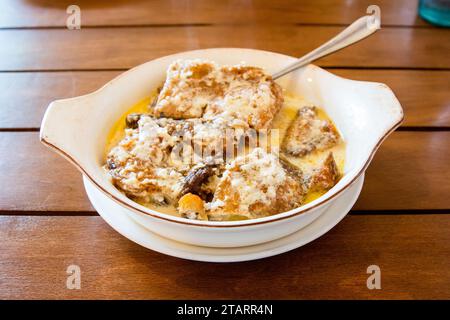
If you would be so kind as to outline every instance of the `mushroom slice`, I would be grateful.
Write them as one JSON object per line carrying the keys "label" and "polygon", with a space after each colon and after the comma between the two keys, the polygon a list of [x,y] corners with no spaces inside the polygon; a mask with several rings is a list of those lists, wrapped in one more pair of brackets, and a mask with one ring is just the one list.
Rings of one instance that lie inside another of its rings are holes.
{"label": "mushroom slice", "polygon": [[185,178],[181,188],[180,194],[178,195],[183,196],[189,193],[196,194],[201,194],[201,188],[203,184],[207,182],[210,177],[215,173],[214,165],[207,164],[200,167],[195,167],[189,171]]}
{"label": "mushroom slice", "polygon": [[143,114],[135,113],[131,113],[126,116],[125,124],[126,122],[126,128],[137,129],[138,127],[138,123],[142,115]]}

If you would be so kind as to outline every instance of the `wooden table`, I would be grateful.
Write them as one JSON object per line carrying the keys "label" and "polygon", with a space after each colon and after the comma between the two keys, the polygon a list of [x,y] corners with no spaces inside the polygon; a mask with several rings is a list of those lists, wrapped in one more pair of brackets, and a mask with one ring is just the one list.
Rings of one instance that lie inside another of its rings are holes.
{"label": "wooden table", "polygon": [[[360,1],[331,0],[297,1],[292,0],[166,1],[75,1],[81,8],[82,30],[68,30],[65,26],[67,7],[72,1],[3,0],[0,9],[0,169],[1,181],[0,204],[0,298],[53,298],[238,299],[296,299],[343,298],[382,299],[450,298],[450,57],[450,30],[431,26],[417,17],[417,1],[364,0]],[[126,69],[157,57],[185,50],[213,47],[245,47],[269,50],[299,56],[319,45],[365,12],[369,4],[380,5],[383,28],[374,36],[354,46],[316,62],[334,73],[348,78],[384,82],[391,87],[402,103],[406,116],[403,126],[390,136],[380,149],[367,172],[365,184],[360,198],[352,211],[339,225],[318,240],[291,252],[258,261],[229,264],[200,263],[169,257],[143,248],[118,234],[97,215],[85,195],[80,174],[68,162],[39,144],[38,133],[41,119],[49,102],[58,98],[77,96],[94,90]],[[67,267],[72,264],[80,265],[82,275],[81,291],[66,289]],[[368,265],[377,265],[381,268],[382,290],[369,290],[366,285]]]}

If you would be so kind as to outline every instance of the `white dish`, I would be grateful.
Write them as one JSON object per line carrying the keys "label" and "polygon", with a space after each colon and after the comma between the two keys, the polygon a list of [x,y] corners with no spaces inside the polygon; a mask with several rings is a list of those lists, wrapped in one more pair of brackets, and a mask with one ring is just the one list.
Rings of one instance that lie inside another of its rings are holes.
{"label": "white dish", "polygon": [[234,248],[220,248],[196,246],[178,242],[159,236],[143,227],[128,216],[125,209],[115,206],[114,202],[97,189],[88,179],[84,177],[85,188],[89,198],[94,207],[106,222],[115,230],[132,241],[144,247],[167,255],[190,260],[210,262],[234,262],[260,259],[280,254],[300,247],[320,237],[342,220],[357,200],[363,185],[364,175],[361,175],[351,187],[347,189],[339,200],[335,202],[317,219],[306,227],[287,236],[266,243],[250,246]]}
{"label": "white dish", "polygon": [[258,219],[222,222],[190,220],[161,213],[142,206],[128,198],[113,186],[109,177],[102,168],[104,161],[106,140],[111,127],[132,105],[148,96],[150,92],[164,81],[166,67],[176,59],[202,58],[215,61],[219,64],[236,64],[244,61],[252,65],[264,67],[268,73],[272,73],[293,62],[296,58],[270,52],[246,49],[221,48],[185,52],[151,61],[125,72],[94,93],[75,98],[55,101],[51,103],[44,117],[40,133],[41,141],[67,158],[107,196],[114,201],[114,205],[127,210],[133,218],[148,229],[164,237],[194,245],[224,247],[234,247],[254,245],[278,239],[301,229],[316,219],[343,195],[343,191],[350,187],[364,172],[381,143],[401,122],[403,118],[402,108],[391,90],[385,84],[348,80],[334,75],[318,67],[311,65],[298,70],[279,80],[280,85],[289,91],[303,96],[308,100],[324,109],[334,122],[346,142],[346,160],[343,177],[331,190],[319,198],[305,205],[290,211]]}

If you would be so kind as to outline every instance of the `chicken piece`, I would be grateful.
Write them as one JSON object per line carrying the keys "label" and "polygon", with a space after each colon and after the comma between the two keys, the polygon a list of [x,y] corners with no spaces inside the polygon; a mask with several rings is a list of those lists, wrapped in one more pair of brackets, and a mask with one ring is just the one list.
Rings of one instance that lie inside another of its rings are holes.
{"label": "chicken piece", "polygon": [[178,119],[197,118],[213,119],[219,116],[225,118],[230,122],[234,120],[243,121],[250,127],[256,129],[268,128],[273,118],[282,106],[283,98],[281,87],[272,80],[271,76],[267,74],[260,68],[243,66],[219,67],[213,62],[198,60],[177,60],[169,66],[165,83],[159,95],[156,105],[153,109],[153,113],[158,117],[164,116]]}
{"label": "chicken piece", "polygon": [[217,96],[222,94],[220,84],[217,82],[218,78],[215,64],[198,60],[177,60],[168,67],[166,75],[166,80],[159,94],[157,102],[154,111],[155,116],[160,117],[170,117],[180,119],[193,118],[197,118],[201,117],[206,106]]}
{"label": "chicken piece", "polygon": [[[105,166],[113,180],[114,184],[131,198],[141,202],[149,202],[161,204],[173,204],[182,195],[189,192],[198,193],[205,197],[205,200],[211,200],[213,193],[211,189],[214,185],[214,179],[205,178],[205,181],[198,181],[201,175],[197,174],[189,175],[189,170],[201,167],[206,164],[217,167],[223,163],[223,153],[226,125],[225,121],[199,119],[177,120],[169,118],[156,118],[143,114],[132,114],[127,117],[127,127],[124,139],[108,153]],[[187,181],[184,177],[188,173]],[[196,184],[200,186],[197,191]]]}
{"label": "chicken piece", "polygon": [[213,201],[208,204],[209,211],[208,213],[210,220],[227,220],[236,214],[245,218],[255,218],[262,217],[290,210],[301,205],[304,196],[304,192],[301,179],[286,170],[275,155],[266,152],[260,148],[255,148],[250,154],[238,157],[228,165],[216,188]]}
{"label": "chicken piece", "polygon": [[171,150],[174,146],[182,141],[183,132],[184,133],[192,130],[192,124],[166,118],[156,119],[148,115],[136,114],[132,114],[126,117],[126,123],[128,127],[125,131],[125,137],[109,153],[107,159],[119,166],[123,165],[128,160],[133,160],[150,163],[154,166],[164,166],[168,161]]}
{"label": "chicken piece", "polygon": [[297,116],[290,125],[284,138],[281,146],[283,151],[295,156],[302,157],[314,151],[322,151],[331,148],[339,142],[340,138],[339,134],[334,126],[330,121],[321,119],[318,116],[318,112],[316,107],[303,107],[298,112]]}
{"label": "chicken piece", "polygon": [[[228,142],[237,145],[245,131],[241,130],[232,130],[243,128],[236,124],[232,127],[223,119],[206,120],[198,118],[194,119],[178,120],[167,118],[157,118],[144,114],[129,114],[126,119],[125,137],[110,153],[108,159],[114,156],[137,158],[144,161],[151,160],[155,166],[171,166],[178,170],[186,171],[200,162],[205,162],[215,160],[219,162],[223,161],[224,149]],[[227,134],[230,129],[232,134]]]}
{"label": "chicken piece", "polygon": [[125,193],[130,198],[140,203],[152,203],[158,205],[173,205],[176,201],[182,181],[183,175],[175,170],[166,168],[158,168],[146,166],[141,166],[135,163],[132,163],[111,173],[114,185]]}
{"label": "chicken piece", "polygon": [[313,171],[313,173],[309,182],[309,192],[313,192],[324,193],[333,187],[338,182],[340,178],[340,174],[332,152],[330,152],[323,162],[321,166]]}
{"label": "chicken piece", "polygon": [[125,137],[108,154],[105,168],[112,178],[112,182],[129,197],[139,202],[162,204],[175,204],[183,179],[183,174],[177,168],[168,166],[171,150],[182,139],[176,134],[176,130],[187,130],[186,125],[171,119],[157,119],[144,115],[133,115],[126,120],[130,128],[125,130]]}
{"label": "chicken piece", "polygon": [[205,118],[212,118],[218,115],[226,118],[237,119],[244,121],[252,128],[257,130],[269,128],[272,121],[275,116],[281,108],[284,100],[281,87],[267,74],[261,68],[239,65],[235,66],[225,66],[219,69],[224,81],[223,97],[219,97],[217,102],[207,106],[204,115]]}

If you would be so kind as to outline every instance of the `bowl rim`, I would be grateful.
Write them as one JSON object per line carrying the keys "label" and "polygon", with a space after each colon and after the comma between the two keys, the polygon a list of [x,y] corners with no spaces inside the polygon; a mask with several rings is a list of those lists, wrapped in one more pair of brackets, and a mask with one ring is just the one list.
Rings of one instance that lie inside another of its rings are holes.
{"label": "bowl rim", "polygon": [[[142,214],[166,221],[192,226],[218,228],[228,228],[245,227],[270,223],[287,219],[300,215],[315,209],[329,202],[349,187],[364,173],[374,156],[379,147],[388,136],[400,126],[404,119],[404,114],[399,102],[401,113],[398,121],[389,128],[384,131],[371,151],[367,159],[356,174],[343,186],[327,197],[326,196],[330,191],[319,197],[313,205],[306,208],[307,204],[288,211],[279,213],[265,217],[238,221],[208,221],[192,220],[169,215],[146,207],[140,208],[137,203],[130,204],[112,194],[99,183],[69,154],[57,146],[46,140],[41,126],[39,139],[42,143],[48,147],[54,150],[68,160],[102,192],[118,204],[137,213]],[[243,48],[233,48],[213,48],[185,51],[161,57],[145,62],[126,71],[118,75],[96,90],[88,94],[67,99],[75,99],[100,93],[106,87],[110,85],[118,79],[134,71],[147,63],[178,56],[183,54],[217,50],[235,50],[255,52],[274,55],[292,59],[294,57],[274,52],[262,50]],[[310,65],[343,80],[355,81],[338,76],[315,65]],[[378,82],[361,81],[357,82],[376,83]],[[389,90],[393,93],[391,89],[383,84]],[[44,114],[43,123],[47,115]]]}

